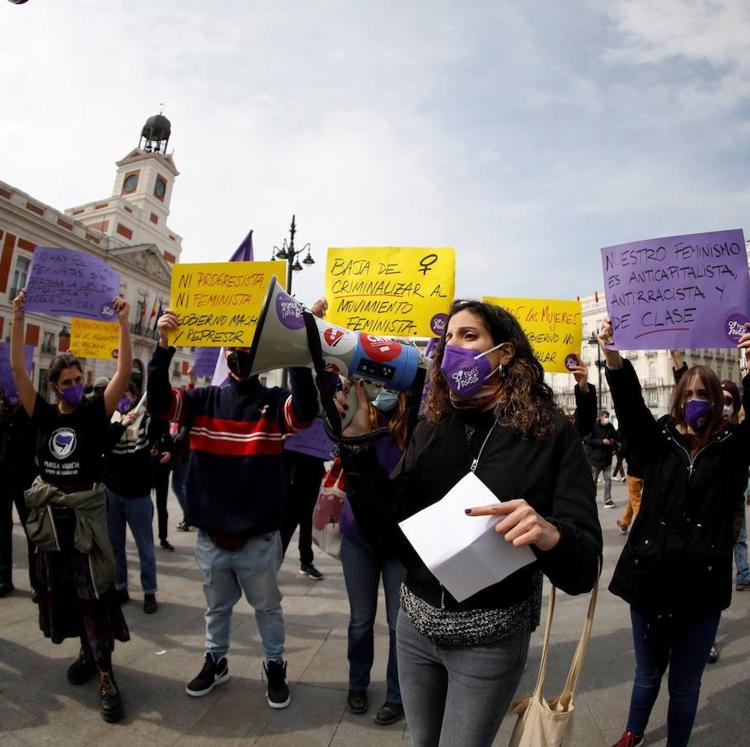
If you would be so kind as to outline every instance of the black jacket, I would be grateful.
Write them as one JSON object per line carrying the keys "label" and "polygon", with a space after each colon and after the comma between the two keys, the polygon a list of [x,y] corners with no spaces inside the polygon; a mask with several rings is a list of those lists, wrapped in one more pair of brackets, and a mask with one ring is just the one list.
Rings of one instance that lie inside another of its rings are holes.
{"label": "black jacket", "polygon": [[[554,550],[543,552],[532,547],[538,562],[516,572],[501,582],[479,592],[460,604],[444,589],[402,535],[400,553],[407,572],[405,582],[412,592],[433,605],[454,609],[503,608],[531,596],[534,571],[541,569],[555,585],[571,595],[591,590],[597,576],[602,547],[602,537],[594,496],[594,487],[578,433],[563,415],[555,417],[555,429],[547,441],[537,442],[510,428],[497,426],[486,447],[475,473],[499,499],[524,498],[538,512],[558,527],[562,537]],[[492,411],[475,415],[453,413],[434,425],[424,420],[418,424],[404,457],[390,477],[379,467],[374,448],[355,455],[342,448],[342,459],[346,474],[348,496],[360,527],[368,540],[385,532],[394,524],[439,501],[467,474],[494,419]],[[466,425],[475,430],[468,441]]]}
{"label": "black jacket", "polygon": [[575,385],[574,392],[576,407],[575,414],[575,426],[581,438],[584,438],[590,434],[595,423],[597,411],[597,401],[596,388],[590,382],[585,393],[581,391],[578,384]]}
{"label": "black jacket", "polygon": [[[728,608],[731,598],[733,531],[733,519],[747,483],[747,470],[750,459],[750,419],[743,425],[727,424],[691,459],[691,441],[680,433],[669,414],[656,421],[644,402],[637,376],[631,364],[625,360],[623,368],[606,371],[622,434],[636,445],[643,459],[644,485],[641,506],[615,570],[609,589],[648,616],[688,617],[716,612]],[[743,402],[750,412],[750,377],[744,377]]]}
{"label": "black jacket", "polygon": [[589,451],[589,460],[592,465],[597,466],[611,466],[613,455],[615,448],[615,444],[610,445],[606,445],[602,442],[607,439],[617,442],[618,438],[618,434],[611,422],[604,425],[599,422],[595,422],[592,428],[590,436],[588,439]]}

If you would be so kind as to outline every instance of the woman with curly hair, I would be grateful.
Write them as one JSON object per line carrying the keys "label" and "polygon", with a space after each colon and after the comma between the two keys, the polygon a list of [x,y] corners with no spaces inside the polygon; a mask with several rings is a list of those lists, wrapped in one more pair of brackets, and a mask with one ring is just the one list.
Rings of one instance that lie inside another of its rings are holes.
{"label": "woman with curly hair", "polygon": [[379,466],[373,449],[360,437],[369,430],[367,401],[361,384],[357,387],[358,409],[340,444],[348,495],[358,521],[365,532],[379,532],[437,502],[471,470],[503,502],[466,511],[472,516],[498,515],[498,540],[532,548],[536,561],[460,603],[445,589],[403,537],[399,549],[406,571],[397,626],[397,649],[400,687],[412,742],[420,747],[458,745],[474,747],[491,744],[517,687],[526,659],[530,634],[540,619],[542,575],[570,595],[590,591],[597,579],[602,540],[590,474],[578,432],[556,405],[550,388],[544,383],[543,370],[517,320],[504,309],[477,301],[454,302],[443,337],[439,344],[430,376],[426,418],[417,425],[403,458],[390,477]]}

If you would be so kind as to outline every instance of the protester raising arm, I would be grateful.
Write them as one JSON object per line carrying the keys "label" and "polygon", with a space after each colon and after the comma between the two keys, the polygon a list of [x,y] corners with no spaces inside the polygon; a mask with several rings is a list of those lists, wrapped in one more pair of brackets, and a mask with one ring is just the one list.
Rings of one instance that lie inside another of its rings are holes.
{"label": "protester raising arm", "polygon": [[129,317],[130,307],[127,301],[119,297],[114,300],[112,305],[118,315],[119,333],[118,354],[116,370],[105,390],[103,395],[106,415],[110,417],[114,412],[123,392],[127,386],[132,372],[132,345],[129,326]]}
{"label": "protester raising arm", "polygon": [[597,415],[597,405],[596,390],[593,384],[588,382],[588,369],[584,364],[578,364],[571,372],[576,382],[574,392],[576,405],[575,418],[575,426],[581,438],[585,438],[592,431]]}
{"label": "protester raising arm", "polygon": [[14,379],[22,405],[29,416],[33,415],[36,393],[31,379],[25,367],[25,314],[24,310],[25,296],[25,291],[22,289],[15,298],[12,305],[11,350],[11,366]]}

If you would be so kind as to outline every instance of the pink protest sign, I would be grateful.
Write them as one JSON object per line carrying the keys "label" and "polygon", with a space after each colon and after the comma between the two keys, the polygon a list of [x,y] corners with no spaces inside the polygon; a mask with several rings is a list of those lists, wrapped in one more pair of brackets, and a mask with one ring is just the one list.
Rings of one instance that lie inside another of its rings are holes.
{"label": "pink protest sign", "polygon": [[119,296],[120,278],[119,273],[99,258],[85,252],[62,248],[38,247],[34,252],[30,273],[26,287],[25,310],[59,316],[69,316],[106,321],[115,321],[117,316],[111,304],[115,297]]}
{"label": "pink protest sign", "polygon": [[719,348],[735,347],[746,322],[750,320],[750,278],[743,231],[731,230],[660,238],[607,247],[601,250],[608,313],[613,326],[614,347],[625,350],[710,347]]}

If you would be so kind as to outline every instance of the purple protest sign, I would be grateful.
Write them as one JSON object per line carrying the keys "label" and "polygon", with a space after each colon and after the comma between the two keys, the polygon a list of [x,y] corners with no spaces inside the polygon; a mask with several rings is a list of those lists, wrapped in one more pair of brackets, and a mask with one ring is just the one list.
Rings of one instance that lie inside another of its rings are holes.
{"label": "purple protest sign", "polygon": [[216,365],[221,348],[215,347],[197,347],[195,350],[193,365],[193,374],[198,377],[207,376],[213,377]]}
{"label": "purple protest sign", "polygon": [[633,350],[712,347],[719,348],[735,347],[738,339],[737,331],[750,317],[750,277],[743,233],[740,229],[660,238],[607,247],[601,250],[608,313],[613,327],[614,341],[616,349]]}
{"label": "purple protest sign", "polygon": [[331,460],[332,442],[328,437],[325,430],[322,419],[317,418],[311,426],[286,439],[284,443],[284,448],[290,451],[294,451],[325,460]]}
{"label": "purple protest sign", "polygon": [[34,253],[29,277],[27,282],[25,309],[57,316],[71,316],[106,321],[116,321],[117,315],[111,305],[114,298],[119,295],[120,274],[100,259],[84,252],[61,248],[38,247]]}
{"label": "purple protest sign", "polygon": [[[0,342],[0,388],[5,394],[6,398],[10,398],[17,396],[18,392],[12,372],[10,358],[10,345],[6,342]],[[30,374],[33,366],[33,359],[34,347],[30,345],[26,345],[24,350],[26,371]]]}

